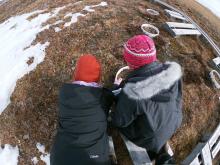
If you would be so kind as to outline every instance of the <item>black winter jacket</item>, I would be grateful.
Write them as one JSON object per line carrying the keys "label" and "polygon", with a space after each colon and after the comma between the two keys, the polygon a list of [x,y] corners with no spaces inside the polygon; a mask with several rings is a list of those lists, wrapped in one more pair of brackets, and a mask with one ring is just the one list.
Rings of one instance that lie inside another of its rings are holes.
{"label": "black winter jacket", "polygon": [[145,148],[149,151],[153,152],[158,153],[159,151],[166,142],[175,133],[176,129],[180,126],[182,119],[182,87],[181,78],[182,74],[180,65],[174,62],[167,62],[163,64],[155,62],[144,66],[138,69],[131,72],[127,78],[124,86],[122,92],[118,95],[118,99],[115,112],[113,114],[112,119],[113,125],[120,128],[120,130],[126,137],[137,145]]}
{"label": "black winter jacket", "polygon": [[59,126],[57,134],[55,138],[54,144],[51,151],[51,155],[50,159],[51,165],[78,165],[109,164],[109,158],[108,137],[106,132],[107,126],[106,114],[108,113],[108,110],[112,102],[113,96],[111,92],[106,89],[102,88],[88,87],[75,84],[64,84],[60,90],[59,99]]}

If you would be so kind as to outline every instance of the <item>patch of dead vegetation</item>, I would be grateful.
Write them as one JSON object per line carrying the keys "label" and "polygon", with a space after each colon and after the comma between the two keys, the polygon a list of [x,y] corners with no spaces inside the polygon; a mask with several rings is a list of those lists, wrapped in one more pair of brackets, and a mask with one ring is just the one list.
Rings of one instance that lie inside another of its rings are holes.
{"label": "patch of dead vegetation", "polygon": [[[116,0],[109,0],[108,7],[100,8],[95,8],[96,12],[91,13],[85,17],[79,17],[79,21],[75,24],[57,33],[51,28],[40,33],[37,37],[35,43],[39,42],[43,43],[49,40],[50,44],[46,51],[46,56],[44,62],[39,65],[36,70],[25,76],[17,82],[17,86],[11,98],[11,103],[0,117],[0,139],[3,144],[7,143],[11,144],[18,145],[20,150],[19,164],[23,165],[31,164],[31,158],[39,155],[36,148],[36,143],[39,142],[46,145],[48,152],[50,148],[56,131],[57,123],[57,106],[59,89],[63,82],[70,81],[76,60],[81,54],[88,53],[96,55],[102,64],[102,83],[106,86],[110,86],[117,70],[121,67],[125,65],[122,58],[123,43],[133,35],[142,34],[139,26],[143,23],[150,23],[160,28],[160,35],[155,40],[159,60],[163,61],[172,60],[179,62],[183,68],[184,73],[183,78],[184,85],[183,88],[183,112],[184,116],[182,126],[171,140],[171,145],[175,151],[178,162],[184,159],[191,151],[201,137],[206,133],[213,130],[219,121],[220,111],[218,104],[218,92],[214,90],[208,82],[207,77],[207,72],[211,70],[209,63],[214,56],[212,49],[198,38],[190,37],[172,38],[162,27],[163,23],[170,20],[164,13],[162,8],[156,5],[143,0],[134,1]],[[29,12],[35,9],[51,9],[69,4],[71,0],[47,1],[43,0],[33,1],[28,0],[24,1],[24,5],[19,5],[20,0],[15,0],[5,5],[9,12],[4,11],[0,16],[0,21],[6,18],[11,14]],[[115,143],[116,151],[118,159],[120,165],[127,165],[131,164],[128,154],[116,130],[109,129]],[[56,18],[52,18],[48,23],[53,23],[63,18],[68,11],[72,13],[81,11],[85,5],[97,4],[101,1],[96,0],[88,1],[88,0],[79,5],[69,7],[63,10]],[[150,17],[144,13],[144,8],[153,8],[160,12],[160,16],[156,18]],[[22,139],[27,133],[30,139]],[[15,11],[11,10],[15,7]],[[62,29],[63,24],[60,25]]]}

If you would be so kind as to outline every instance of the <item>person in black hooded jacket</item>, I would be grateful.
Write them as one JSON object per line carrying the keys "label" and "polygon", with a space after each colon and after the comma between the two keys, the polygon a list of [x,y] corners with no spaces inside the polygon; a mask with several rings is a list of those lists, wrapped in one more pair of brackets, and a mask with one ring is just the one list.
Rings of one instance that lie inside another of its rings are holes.
{"label": "person in black hooded jacket", "polygon": [[101,87],[98,83],[100,79],[101,70],[100,65],[96,58],[91,55],[83,55],[77,62],[73,77],[74,81],[71,83],[66,83],[61,87],[59,95],[59,125],[58,129],[51,152],[50,163],[53,165],[105,165],[109,164],[109,154],[107,130],[107,121],[106,116],[113,100],[113,94],[107,89]]}
{"label": "person in black hooded jacket", "polygon": [[153,40],[145,35],[138,35],[128,40],[124,46],[124,58],[131,70],[124,82],[120,84],[121,91],[117,98],[116,108],[112,115],[112,124],[119,128],[122,134],[135,144],[146,149],[151,159],[156,159],[156,164],[174,164],[174,159],[162,151],[166,143],[180,126],[182,119],[182,85],[181,78],[182,74],[180,65],[175,62],[169,62],[161,63],[156,60],[156,49]]}

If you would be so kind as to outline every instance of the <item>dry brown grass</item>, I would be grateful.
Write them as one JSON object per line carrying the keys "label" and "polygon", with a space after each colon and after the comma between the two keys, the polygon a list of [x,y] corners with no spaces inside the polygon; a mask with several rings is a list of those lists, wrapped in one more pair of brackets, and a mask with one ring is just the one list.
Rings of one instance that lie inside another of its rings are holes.
{"label": "dry brown grass", "polygon": [[[209,65],[210,60],[214,57],[212,50],[198,38],[192,37],[183,37],[174,39],[162,28],[162,24],[170,19],[165,16],[161,7],[143,0],[134,1],[118,0],[108,0],[109,6],[97,9],[96,12],[92,13],[85,17],[81,17],[77,23],[56,34],[52,28],[39,34],[35,42],[39,41],[42,42],[49,41],[50,45],[46,51],[46,56],[44,62],[39,65],[36,70],[25,76],[17,82],[17,86],[11,98],[12,102],[0,117],[0,140],[3,144],[7,143],[11,144],[18,145],[20,150],[19,164],[30,164],[31,158],[39,155],[35,146],[38,141],[46,145],[48,151],[51,146],[53,138],[56,133],[57,121],[57,101],[58,91],[63,82],[67,82],[71,80],[71,76],[76,59],[83,53],[91,53],[97,56],[101,61],[103,68],[102,83],[106,86],[110,85],[118,68],[124,65],[122,57],[122,44],[129,38],[137,34],[141,34],[140,25],[143,23],[150,23],[160,28],[160,36],[155,39],[156,45],[158,52],[158,56],[161,61],[172,60],[178,61],[182,65],[184,72],[183,80],[184,82],[184,105],[183,110],[184,116],[183,123],[181,127],[172,139],[171,143],[175,151],[177,160],[179,161],[186,157],[201,137],[206,133],[213,130],[219,121],[220,111],[218,104],[218,92],[212,88],[207,77],[207,72],[211,69]],[[66,5],[73,1],[67,0],[52,1],[40,0],[36,1],[26,0],[12,0],[0,7],[0,21],[7,19],[10,15],[14,15],[31,11],[34,9],[45,9],[50,10],[55,7]],[[117,132],[111,130],[115,143],[118,157],[120,165],[127,165],[131,163],[127,153]],[[56,18],[49,20],[50,23],[55,21],[62,17],[68,10],[71,12],[78,12],[87,4],[97,4],[98,0],[89,1],[87,0],[81,4],[67,8]],[[154,8],[160,12],[160,17],[153,17],[144,13],[144,8]],[[30,139],[24,141],[23,135],[30,134]],[[203,19],[199,16],[198,19]],[[64,26],[61,23],[60,27]]]}

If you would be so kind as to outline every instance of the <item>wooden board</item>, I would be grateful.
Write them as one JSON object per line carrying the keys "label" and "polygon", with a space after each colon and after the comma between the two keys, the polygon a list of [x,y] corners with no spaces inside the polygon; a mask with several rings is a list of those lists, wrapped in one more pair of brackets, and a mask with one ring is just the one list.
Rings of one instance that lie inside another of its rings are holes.
{"label": "wooden board", "polygon": [[217,128],[211,137],[208,142],[210,146],[212,154],[212,158],[214,159],[220,150],[220,123]]}
{"label": "wooden board", "polygon": [[209,140],[209,144],[211,148],[216,142],[220,135],[220,124],[219,124],[215,131]]}
{"label": "wooden board", "polygon": [[186,23],[170,22],[166,22],[164,26],[173,36],[191,35],[201,35],[201,32],[197,30],[195,26],[192,24]]}
{"label": "wooden board", "polygon": [[212,155],[213,159],[215,158],[220,150],[220,140],[218,140],[218,143],[217,141],[216,145],[212,151]]}
{"label": "wooden board", "polygon": [[165,11],[168,15],[168,16],[178,19],[185,21],[187,19],[184,17],[180,14],[176,12],[170,11],[165,9]]}
{"label": "wooden board", "polygon": [[205,143],[199,143],[193,150],[189,156],[180,164],[183,165],[200,165],[199,160],[199,158],[198,158],[200,154],[201,151],[205,145]]}
{"label": "wooden board", "polygon": [[188,23],[184,23],[172,22],[166,22],[166,25],[171,28],[175,28],[188,29],[196,29],[196,27],[192,24]]}
{"label": "wooden board", "polygon": [[200,163],[198,157],[196,157],[193,161],[186,165],[200,165]]}
{"label": "wooden board", "polygon": [[165,9],[165,12],[168,13],[177,15],[182,16],[180,13],[176,12],[171,10]]}
{"label": "wooden board", "polygon": [[213,59],[213,62],[216,64],[214,65],[219,65],[220,63],[220,57],[217,57]]}
{"label": "wooden board", "polygon": [[129,155],[130,155],[134,165],[152,165],[151,161],[146,151],[146,149],[139,147],[130,141],[124,136],[121,133],[121,136],[126,146],[129,153]]}
{"label": "wooden board", "polygon": [[185,18],[182,16],[181,16],[170,14],[170,18],[171,17],[185,21],[187,19]]}
{"label": "wooden board", "polygon": [[220,74],[220,57],[217,57],[213,59],[211,65],[212,63],[212,67],[216,69],[216,72],[217,70]]}
{"label": "wooden board", "polygon": [[172,29],[173,32],[175,36],[188,35],[201,35],[201,34],[198,30],[184,29]]}
{"label": "wooden board", "polygon": [[209,144],[207,143],[202,150],[201,155],[202,156],[203,164],[208,165],[212,165],[212,159],[210,149]]}
{"label": "wooden board", "polygon": [[117,164],[117,158],[115,152],[113,140],[111,136],[107,137],[109,138],[109,154],[114,164]]}
{"label": "wooden board", "polygon": [[199,143],[193,150],[189,156],[180,164],[185,165],[202,165],[200,164],[208,165],[212,165],[212,159],[210,149],[210,147],[208,143]]}
{"label": "wooden board", "polygon": [[[205,165],[212,165],[212,161],[217,155],[220,150],[220,123],[219,125],[211,137],[208,141],[207,143],[200,143],[195,147],[191,153],[181,164],[184,165],[200,165],[201,163]],[[200,158],[201,160],[198,159]]]}

